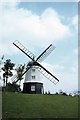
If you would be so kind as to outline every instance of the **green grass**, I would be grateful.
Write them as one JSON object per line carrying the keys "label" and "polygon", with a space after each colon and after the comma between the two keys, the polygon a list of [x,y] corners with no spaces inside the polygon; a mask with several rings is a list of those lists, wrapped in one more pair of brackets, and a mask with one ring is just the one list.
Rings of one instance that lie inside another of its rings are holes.
{"label": "green grass", "polygon": [[4,93],[3,94],[3,105],[2,103],[3,107],[2,106],[3,110],[3,118],[77,118],[78,116],[78,97],[65,96],[61,95],[46,95],[30,94],[22,94],[10,93],[6,92]]}

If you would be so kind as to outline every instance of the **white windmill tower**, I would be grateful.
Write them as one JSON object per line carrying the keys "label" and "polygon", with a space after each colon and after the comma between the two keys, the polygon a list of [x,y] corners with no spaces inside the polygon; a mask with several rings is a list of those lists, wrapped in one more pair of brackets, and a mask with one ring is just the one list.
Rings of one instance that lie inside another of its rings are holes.
{"label": "white windmill tower", "polygon": [[[55,84],[60,81],[59,80],[58,78],[57,78],[50,72],[39,63],[41,62],[51,53],[54,48],[55,50],[55,48],[52,44],[39,55],[39,58],[38,56],[36,60],[35,57],[33,53],[32,53],[27,49],[17,40],[14,42],[13,43],[14,45],[21,50],[24,54],[28,56],[32,61],[27,64],[25,69],[22,75],[26,74],[25,77],[25,79],[23,87],[23,93],[29,93],[33,94],[31,93],[38,94],[42,94],[43,92],[43,84],[42,79],[40,73],[41,73],[52,82]],[[19,80],[16,74],[14,78],[13,76],[13,79],[14,83],[18,82]]]}
{"label": "white windmill tower", "polygon": [[[25,75],[25,79],[24,83],[23,92],[26,93],[27,92],[28,93],[32,93],[36,94],[43,93],[44,89],[43,91],[43,86],[42,77],[40,73],[37,68],[39,67],[37,65],[33,65],[26,73]],[[32,64],[34,63],[32,61],[28,63],[27,66],[28,67]]]}

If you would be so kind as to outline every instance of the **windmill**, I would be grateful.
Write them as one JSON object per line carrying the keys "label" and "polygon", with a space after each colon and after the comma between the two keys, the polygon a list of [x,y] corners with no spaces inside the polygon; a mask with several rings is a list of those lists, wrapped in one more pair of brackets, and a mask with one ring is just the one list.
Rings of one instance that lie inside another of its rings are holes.
{"label": "windmill", "polygon": [[[42,94],[43,92],[43,83],[40,77],[40,73],[41,73],[48,79],[52,82],[52,83],[57,84],[58,81],[59,83],[59,79],[56,77],[44,67],[39,63],[42,62],[55,48],[56,47],[51,44],[46,48],[48,49],[46,49],[36,58],[37,57],[26,48],[17,40],[14,42],[12,43],[27,56],[32,60],[26,64],[25,70],[24,71],[22,75],[22,77],[25,73],[26,74],[25,76],[25,80],[23,84],[23,93],[29,93],[33,94],[31,93],[38,94]],[[15,83],[17,83],[19,80],[17,75],[15,75],[14,77],[13,75],[12,81]]]}

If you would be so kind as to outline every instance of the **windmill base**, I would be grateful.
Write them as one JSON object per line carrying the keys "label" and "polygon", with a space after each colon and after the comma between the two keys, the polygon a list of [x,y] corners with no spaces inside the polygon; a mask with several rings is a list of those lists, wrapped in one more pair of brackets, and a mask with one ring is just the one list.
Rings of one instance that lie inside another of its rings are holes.
{"label": "windmill base", "polygon": [[43,94],[44,90],[43,92],[43,83],[39,83],[33,82],[34,83],[28,82],[30,83],[24,83],[23,86],[23,93],[34,94]]}

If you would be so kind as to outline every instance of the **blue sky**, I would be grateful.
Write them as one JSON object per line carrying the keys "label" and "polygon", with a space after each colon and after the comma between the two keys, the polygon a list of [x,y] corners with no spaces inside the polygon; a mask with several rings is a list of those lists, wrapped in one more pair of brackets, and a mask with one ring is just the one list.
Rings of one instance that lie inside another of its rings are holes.
{"label": "blue sky", "polygon": [[[74,2],[75,3],[71,2],[72,3],[68,2],[57,2],[59,3],[55,2],[31,2],[33,3],[29,2],[28,3],[24,2],[21,2],[18,7],[21,8],[19,7],[23,8],[22,7],[26,9],[26,8],[31,10],[40,15],[46,8],[50,7],[54,9],[62,15],[64,15],[66,17],[73,17],[71,16],[76,15],[77,10],[78,8],[77,9],[78,4]],[[71,10],[71,15],[70,13]]]}
{"label": "blue sky", "polygon": [[67,3],[57,2],[49,3],[51,2],[36,3],[38,2],[33,3],[23,2],[17,2],[16,1],[12,3],[10,2],[7,4],[6,2],[2,2],[0,5],[1,12],[0,13],[1,18],[0,23],[2,30],[0,30],[0,57],[4,54],[6,59],[10,58],[12,61],[16,63],[16,65],[21,64],[27,63],[30,59],[27,57],[20,51],[14,47],[12,43],[17,39],[26,47],[37,56],[46,48],[52,43],[52,44],[57,47],[53,51],[45,60],[42,64],[44,66],[55,75],[60,79],[60,81],[56,86],[51,83],[50,81],[43,78],[45,90],[47,91],[49,90],[52,92],[58,91],[61,89],[64,91],[68,92],[72,92],[78,89],[77,84],[78,86],[78,73],[77,71],[78,67],[77,63],[78,51],[77,52],[78,46],[78,32],[77,27],[78,23],[77,18],[78,20],[78,5],[75,1],[75,3],[71,2]]}

